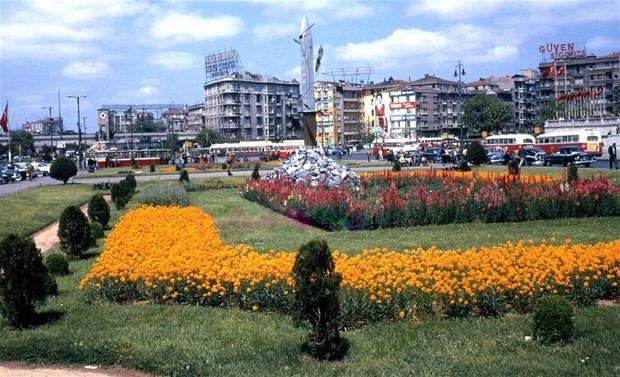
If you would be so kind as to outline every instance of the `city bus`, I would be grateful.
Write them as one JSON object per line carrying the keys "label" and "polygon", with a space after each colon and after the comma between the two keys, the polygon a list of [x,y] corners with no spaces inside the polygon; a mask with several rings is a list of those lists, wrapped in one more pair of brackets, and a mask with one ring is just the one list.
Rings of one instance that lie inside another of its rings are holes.
{"label": "city bus", "polygon": [[371,146],[372,148],[372,154],[376,156],[379,150],[383,149],[384,157],[387,150],[391,150],[395,152],[403,151],[406,152],[412,150],[416,150],[419,144],[418,141],[411,139],[375,139]]}
{"label": "city bus", "polygon": [[501,148],[502,151],[506,151],[507,148],[508,153],[512,155],[513,152],[523,147],[529,147],[534,146],[536,142],[536,138],[534,136],[527,134],[503,134],[501,135],[495,135],[489,136],[483,139],[482,143],[484,147],[494,147]]}
{"label": "city bus", "polygon": [[577,146],[583,148],[586,152],[598,157],[602,156],[603,146],[601,132],[590,129],[581,129],[583,130],[562,131],[552,132],[541,134],[536,137],[536,146],[544,150],[548,154],[552,154],[559,146]]}
{"label": "city bus", "polygon": [[284,160],[295,151],[304,146],[304,140],[286,140],[278,143],[270,141],[261,140],[259,141],[245,141],[234,143],[226,143],[212,144],[210,150],[217,156],[223,157],[230,153],[234,153],[239,159],[248,158],[246,159],[258,158],[266,156],[277,156],[278,159]]}
{"label": "city bus", "polygon": [[153,149],[131,150],[119,150],[116,146],[109,149],[89,150],[87,159],[94,159],[98,169],[110,167],[125,167],[136,166],[140,167],[154,165],[159,165],[168,163],[170,159],[170,149]]}

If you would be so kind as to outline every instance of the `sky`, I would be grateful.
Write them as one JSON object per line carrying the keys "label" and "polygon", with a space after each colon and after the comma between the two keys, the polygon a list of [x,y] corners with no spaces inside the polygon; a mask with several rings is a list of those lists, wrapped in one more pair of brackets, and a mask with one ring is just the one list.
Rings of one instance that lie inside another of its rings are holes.
{"label": "sky", "polygon": [[300,50],[294,39],[298,38],[302,19],[305,15],[312,26],[315,55],[323,45],[324,53],[317,80],[356,80],[350,76],[343,77],[341,73],[361,68],[358,80],[380,82],[387,78],[414,80],[429,74],[456,81],[453,73],[459,62],[465,71],[464,82],[471,82],[483,77],[513,75],[522,69],[536,68],[543,59],[549,60],[549,53],[542,54],[538,47],[572,43],[577,50],[600,56],[620,51],[620,0],[589,1],[502,1],[498,0],[476,1],[349,1],[341,0],[319,1],[151,1],[83,0],[67,1],[45,0],[28,1],[0,0],[0,103],[3,109],[8,100],[10,130],[20,130],[23,123],[48,117],[52,105],[52,117],[58,117],[59,105],[66,129],[77,130],[77,100],[66,96],[88,96],[80,99],[80,111],[88,133],[96,130],[97,109],[103,105],[164,104],[169,103],[191,105],[203,102],[203,86],[206,81],[204,56],[233,49],[238,52],[244,71],[300,82]]}

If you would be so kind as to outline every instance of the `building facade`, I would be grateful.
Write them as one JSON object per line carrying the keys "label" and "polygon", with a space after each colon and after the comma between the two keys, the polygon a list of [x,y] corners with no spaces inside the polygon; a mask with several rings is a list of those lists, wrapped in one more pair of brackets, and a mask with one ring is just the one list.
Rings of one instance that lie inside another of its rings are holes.
{"label": "building facade", "polygon": [[314,88],[314,102],[316,111],[317,129],[317,142],[326,145],[342,145],[349,141],[359,139],[362,125],[361,100],[362,86],[343,82],[316,82]]}
{"label": "building facade", "polygon": [[279,79],[246,72],[242,74],[236,73],[204,84],[205,104],[204,116],[205,122],[205,127],[217,131],[224,139],[251,140],[275,140],[297,138],[303,137],[303,131],[299,125],[299,116],[300,90],[298,81],[284,81]]}
{"label": "building facade", "polygon": [[616,52],[611,54],[599,57],[592,55],[580,55],[548,62],[543,62],[538,65],[541,73],[539,84],[540,102],[541,107],[555,103],[555,119],[572,119],[610,117],[614,115],[613,89],[620,84],[620,53]]}
{"label": "building facade", "polygon": [[198,132],[205,128],[205,108],[204,103],[199,103],[187,107],[187,131]]}

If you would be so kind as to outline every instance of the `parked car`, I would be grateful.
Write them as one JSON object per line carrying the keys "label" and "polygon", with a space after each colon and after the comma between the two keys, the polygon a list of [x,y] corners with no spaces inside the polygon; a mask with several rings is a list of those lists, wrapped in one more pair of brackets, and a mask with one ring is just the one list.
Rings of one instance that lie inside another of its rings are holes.
{"label": "parked car", "polygon": [[536,147],[526,147],[523,149],[524,151],[527,165],[543,165],[547,154],[543,149]]}
{"label": "parked car", "polygon": [[505,163],[505,159],[504,154],[500,148],[494,147],[488,147],[484,149],[487,156],[488,163],[491,164],[501,164]]}
{"label": "parked car", "polygon": [[564,166],[573,165],[582,165],[586,167],[590,167],[591,163],[595,162],[596,158],[586,152],[583,148],[574,146],[567,146],[563,147],[560,147],[555,151],[544,158],[544,166],[560,165]]}
{"label": "parked car", "polygon": [[[33,164],[35,168],[35,173],[40,176],[45,176],[49,175],[49,172],[51,164],[44,162],[36,162],[38,163],[33,163]],[[38,170],[40,172],[37,172],[37,168]]]}
{"label": "parked car", "polygon": [[441,162],[442,161],[441,156],[441,148],[439,147],[429,147],[422,151],[423,150],[418,150],[416,156],[416,160],[419,161],[425,161],[435,163]]}
{"label": "parked car", "polygon": [[12,165],[4,164],[0,164],[0,172],[2,172],[2,178],[3,176],[2,183],[4,183],[2,184],[11,182],[20,181],[23,179],[21,174],[18,172],[14,170]]}

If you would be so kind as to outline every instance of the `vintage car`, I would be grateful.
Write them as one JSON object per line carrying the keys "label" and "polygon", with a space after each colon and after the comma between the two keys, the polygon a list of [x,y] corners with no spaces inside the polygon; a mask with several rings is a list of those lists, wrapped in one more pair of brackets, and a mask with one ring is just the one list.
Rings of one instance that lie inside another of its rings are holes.
{"label": "vintage car", "polygon": [[560,165],[564,166],[573,165],[582,165],[589,168],[591,164],[596,161],[595,157],[584,151],[584,148],[573,146],[566,146],[564,147],[560,147],[552,153],[548,155],[544,158],[544,166]]}
{"label": "vintage car", "polygon": [[543,149],[536,147],[526,147],[523,149],[524,151],[527,165],[543,165],[547,154]]}

